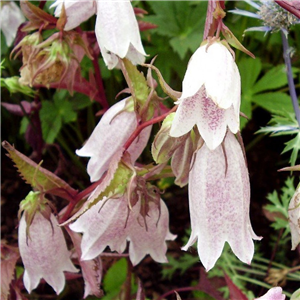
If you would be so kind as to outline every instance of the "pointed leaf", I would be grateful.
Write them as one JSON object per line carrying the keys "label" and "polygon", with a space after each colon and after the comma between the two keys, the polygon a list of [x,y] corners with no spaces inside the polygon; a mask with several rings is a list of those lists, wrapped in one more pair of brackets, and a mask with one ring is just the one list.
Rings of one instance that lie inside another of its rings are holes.
{"label": "pointed leaf", "polygon": [[255,58],[255,57],[250,51],[245,48],[233,34],[229,29],[228,27],[223,24],[222,25],[222,32],[227,42],[234,47],[239,50],[245,53],[253,58]]}
{"label": "pointed leaf", "polygon": [[8,155],[14,163],[20,174],[23,179],[34,188],[68,199],[73,195],[74,195],[78,192],[70,187],[65,181],[61,179],[51,172],[43,168],[27,157],[18,151],[11,145],[7,141],[3,141],[2,145],[9,153]]}
{"label": "pointed leaf", "polygon": [[230,295],[230,299],[248,300],[247,296],[235,285],[228,275],[224,272],[224,275],[226,283],[229,289]]}

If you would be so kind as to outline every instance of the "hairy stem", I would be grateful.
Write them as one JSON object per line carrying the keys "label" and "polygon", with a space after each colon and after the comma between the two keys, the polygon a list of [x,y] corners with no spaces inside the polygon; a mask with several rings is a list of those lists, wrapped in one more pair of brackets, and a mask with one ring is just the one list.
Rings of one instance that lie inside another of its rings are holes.
{"label": "hairy stem", "polygon": [[300,111],[297,97],[293,78],[292,70],[291,61],[289,53],[289,46],[287,38],[283,30],[281,30],[281,34],[283,46],[283,55],[286,67],[287,67],[287,75],[289,87],[290,94],[297,121],[300,129]]}

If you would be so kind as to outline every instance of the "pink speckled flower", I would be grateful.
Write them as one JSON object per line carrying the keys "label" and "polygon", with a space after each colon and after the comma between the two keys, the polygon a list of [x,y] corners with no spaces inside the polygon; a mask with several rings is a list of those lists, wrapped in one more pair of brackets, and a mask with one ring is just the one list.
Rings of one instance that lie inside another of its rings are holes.
{"label": "pink speckled flower", "polygon": [[170,135],[174,137],[182,136],[188,132],[196,125],[208,148],[212,150],[217,148],[222,142],[225,136],[228,127],[231,132],[236,133],[239,129],[239,116],[241,87],[239,71],[229,50],[220,42],[215,42],[210,45],[204,45],[199,48],[190,59],[183,83],[182,95],[178,102],[179,105],[171,128]]}
{"label": "pink speckled flower", "polygon": [[289,207],[288,213],[289,217],[289,223],[291,231],[292,246],[292,250],[295,250],[298,245],[300,241],[300,184],[299,184],[295,192],[295,193],[290,202]]}
{"label": "pink speckled flower", "polygon": [[[131,111],[125,110],[126,102],[126,98],[114,105],[105,113],[87,141],[83,147],[75,152],[77,155],[85,157],[91,157],[88,163],[87,170],[91,181],[93,182],[98,180],[108,168],[110,161],[116,152],[121,150],[124,144],[136,128],[137,124],[136,114],[133,110]],[[128,149],[132,162],[135,162],[144,149],[148,141],[152,126],[148,126],[141,133],[134,141]]]}
{"label": "pink speckled flower", "polygon": [[136,205],[129,211],[127,197],[123,196],[122,198],[110,199],[103,205],[104,199],[93,206],[73,223],[69,227],[76,232],[82,232],[83,236],[81,245],[82,253],[82,260],[88,260],[93,259],[103,252],[108,245],[111,250],[121,253],[125,250],[127,242],[130,241],[129,250],[129,256],[134,266],[144,258],[145,255],[150,254],[153,259],[158,262],[168,262],[165,254],[167,250],[166,240],[172,240],[176,237],[169,232],[169,215],[167,207],[164,202],[160,199],[160,212],[157,205],[152,202],[149,203],[149,211],[144,220],[140,213],[140,209],[141,201],[138,201]]}
{"label": "pink speckled flower", "polygon": [[192,232],[189,240],[187,244],[182,250],[186,250],[198,240],[198,252],[200,259],[207,270],[209,270],[213,267],[220,256],[225,242],[228,242],[236,256],[243,262],[250,264],[254,253],[254,245],[252,239],[259,240],[262,238],[256,236],[252,229],[249,215],[250,193],[250,187],[248,174],[241,148],[233,134],[228,132],[224,141],[224,148],[220,145],[214,150],[210,150],[206,144],[198,151],[189,177],[189,195],[190,211]]}
{"label": "pink speckled flower", "polygon": [[70,254],[67,247],[62,230],[59,226],[55,217],[52,213],[49,221],[40,212],[36,212],[33,221],[29,228],[29,237],[26,236],[26,223],[24,215],[21,218],[19,226],[19,248],[21,256],[25,269],[23,280],[25,287],[29,293],[38,286],[41,278],[43,278],[55,291],[58,295],[63,290],[65,283],[64,271],[73,272],[78,272],[70,260]]}

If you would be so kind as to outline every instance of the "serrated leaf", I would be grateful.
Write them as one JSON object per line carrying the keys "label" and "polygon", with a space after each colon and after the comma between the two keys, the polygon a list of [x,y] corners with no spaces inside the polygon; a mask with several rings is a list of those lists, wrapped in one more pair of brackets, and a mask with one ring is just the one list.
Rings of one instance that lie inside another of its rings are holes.
{"label": "serrated leaf", "polygon": [[298,158],[298,153],[300,149],[300,133],[298,133],[296,137],[290,140],[289,142],[285,143],[286,147],[284,149],[282,153],[286,153],[288,151],[292,150],[292,153],[289,161],[292,166],[296,164],[297,156]]}
{"label": "serrated leaf", "polygon": [[61,116],[63,122],[65,123],[69,123],[75,121],[77,116],[76,112],[73,111],[73,108],[71,102],[68,102],[70,101],[63,99],[65,100],[54,98],[54,104],[58,114]]}
{"label": "serrated leaf", "polygon": [[123,154],[124,149],[120,149],[113,157],[110,164],[108,171],[99,184],[92,193],[88,200],[82,206],[77,213],[76,213],[68,220],[61,225],[64,225],[76,220],[78,218],[90,208],[95,205],[105,197],[109,198],[110,197],[123,195],[133,171],[129,168],[121,161],[120,161]]}
{"label": "serrated leaf", "polygon": [[283,111],[283,110],[289,113],[293,113],[294,112],[290,97],[286,94],[284,93],[277,92],[273,93],[267,93],[255,95],[252,97],[252,101],[263,108],[272,113],[279,113]]}
{"label": "serrated leaf", "polygon": [[64,198],[69,199],[71,195],[77,194],[77,191],[70,187],[65,181],[61,179],[51,172],[43,168],[27,157],[18,151],[11,145],[7,141],[3,141],[2,146],[8,151],[8,155],[14,163],[20,174],[23,179],[34,188],[37,190],[53,194]]}
{"label": "serrated leaf", "polygon": [[[253,88],[253,92],[256,93],[273,89],[277,89],[287,85],[287,81],[286,66],[284,65],[280,65],[270,69],[254,86]],[[293,68],[294,74],[294,76],[297,69]]]}

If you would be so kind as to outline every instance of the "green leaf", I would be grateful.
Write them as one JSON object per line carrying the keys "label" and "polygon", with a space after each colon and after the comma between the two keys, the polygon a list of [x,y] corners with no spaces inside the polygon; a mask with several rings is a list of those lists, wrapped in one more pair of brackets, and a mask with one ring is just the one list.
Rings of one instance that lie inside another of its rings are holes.
{"label": "green leaf", "polygon": [[255,95],[252,97],[252,101],[263,108],[272,113],[279,113],[283,111],[283,110],[289,113],[293,113],[294,112],[290,97],[287,94],[278,92],[273,92],[275,93],[266,93]]}
{"label": "green leaf", "polygon": [[68,185],[65,181],[61,179],[51,172],[43,168],[24,155],[18,151],[11,145],[6,141],[2,142],[2,146],[8,151],[8,155],[14,163],[24,181],[29,184],[34,188],[40,191],[49,192],[50,190],[52,194],[58,195],[63,197],[66,190],[70,194],[74,194],[78,193]]}
{"label": "green leaf", "polygon": [[62,118],[60,114],[58,114],[57,109],[53,103],[48,101],[42,101],[42,105],[41,109],[39,113],[41,121],[42,132],[43,138],[45,142],[50,144],[53,143],[59,132],[62,126]]}
{"label": "green leaf", "polygon": [[[246,96],[242,94],[241,100],[241,104],[240,111],[246,115],[249,119],[249,121],[252,117],[252,104],[250,99]],[[240,129],[242,130],[248,122],[248,118],[247,120],[246,118],[241,116],[240,119]]]}
{"label": "green leaf", "polygon": [[262,66],[261,62],[259,58],[254,59],[250,58],[243,58],[238,64],[239,69],[241,77],[242,91],[243,95],[249,95],[249,99],[250,98],[252,94],[252,90],[253,86],[257,79],[261,71],[262,67]]}
{"label": "green leaf", "polygon": [[103,280],[103,288],[106,294],[102,299],[104,300],[115,299],[121,291],[122,287],[126,280],[127,272],[127,263],[125,258],[122,258],[114,264],[107,272]]}
{"label": "green leaf", "polygon": [[300,148],[300,133],[298,133],[295,138],[291,139],[290,141],[285,144],[286,146],[283,151],[282,153],[285,153],[291,150],[292,150],[292,153],[289,161],[292,166],[296,164],[296,161],[298,157],[298,155]]}
{"label": "green leaf", "polygon": [[[277,89],[287,85],[287,81],[286,66],[284,65],[279,65],[279,66],[271,68],[254,86],[253,88],[253,92],[256,93],[273,89]],[[293,69],[294,76],[297,69],[293,68]]]}

